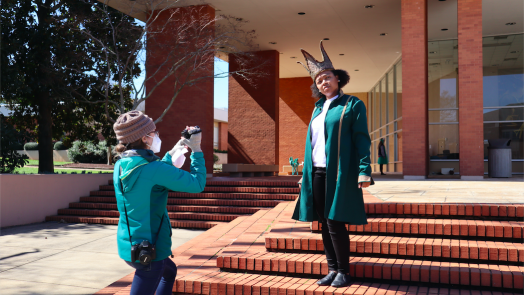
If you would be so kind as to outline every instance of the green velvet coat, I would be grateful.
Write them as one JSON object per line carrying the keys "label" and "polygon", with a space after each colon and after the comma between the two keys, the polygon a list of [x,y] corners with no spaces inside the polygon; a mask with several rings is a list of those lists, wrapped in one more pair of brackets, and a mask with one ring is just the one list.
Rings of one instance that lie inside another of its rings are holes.
{"label": "green velvet coat", "polygon": [[[330,105],[325,120],[326,158],[326,199],[324,216],[332,220],[358,225],[368,224],[364,206],[362,189],[358,189],[358,182],[371,182],[370,151],[371,140],[368,132],[366,110],[364,103],[356,97],[341,93]],[[296,220],[307,222],[318,220],[318,216],[314,208],[312,188],[312,166],[311,121],[321,113],[325,100],[324,96],[316,104],[308,129],[305,152],[301,193],[292,218]],[[340,138],[340,154],[338,150],[338,144],[340,117],[347,102],[347,106],[344,113]]]}

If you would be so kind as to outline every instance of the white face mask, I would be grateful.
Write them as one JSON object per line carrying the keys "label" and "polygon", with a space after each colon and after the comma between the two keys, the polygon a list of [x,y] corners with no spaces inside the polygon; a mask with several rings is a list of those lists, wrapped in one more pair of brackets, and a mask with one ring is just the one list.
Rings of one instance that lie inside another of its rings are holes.
{"label": "white face mask", "polygon": [[[150,147],[154,154],[160,152],[161,146],[161,141],[157,134],[153,138],[152,136],[153,140],[152,145]],[[148,135],[146,136],[151,138],[151,136]]]}

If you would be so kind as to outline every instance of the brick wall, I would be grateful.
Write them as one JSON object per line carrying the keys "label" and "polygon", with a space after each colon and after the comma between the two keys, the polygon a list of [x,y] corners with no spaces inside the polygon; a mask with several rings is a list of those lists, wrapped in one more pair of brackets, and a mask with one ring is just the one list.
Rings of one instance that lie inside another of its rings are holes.
{"label": "brick wall", "polygon": [[218,123],[219,127],[219,130],[218,147],[219,150],[227,150],[228,140],[228,123],[220,122]]}
{"label": "brick wall", "polygon": [[[211,78],[192,86],[186,86],[178,96],[162,121],[156,124],[162,140],[162,149],[158,155],[162,157],[165,153],[173,147],[180,138],[182,130],[187,126],[199,125],[203,131],[202,148],[206,164],[207,173],[212,173],[213,157],[213,125],[214,111],[213,98],[214,82]],[[173,38],[170,26],[175,26],[177,21],[183,21],[191,13],[198,13],[197,17],[208,18],[213,18],[215,14],[214,9],[207,5],[182,8],[175,15],[174,22],[170,22],[162,33],[157,33],[153,40],[149,40],[147,50],[146,68],[147,78],[150,78],[151,73],[155,73],[166,57],[172,47]],[[155,89],[147,101],[145,113],[155,120],[161,115],[172,99],[174,92],[173,86],[175,82],[175,78],[171,76]],[[153,78],[146,82],[146,90],[153,89],[159,79],[163,78],[168,71],[162,67]],[[163,12],[156,20],[154,24],[158,29],[165,25],[174,9],[170,9]],[[212,58],[210,63],[204,65],[197,75],[208,76],[213,76],[214,72]],[[189,170],[190,161],[188,159],[182,169]]]}
{"label": "brick wall", "polygon": [[483,115],[483,67],[482,44],[482,0],[458,0],[458,58],[459,68],[458,79],[459,83],[458,87],[459,101],[459,129],[460,171],[461,176],[484,176]]}
{"label": "brick wall", "polygon": [[423,177],[427,176],[428,170],[428,119],[427,115],[428,103],[427,91],[428,87],[427,77],[428,73],[427,50],[428,41],[427,38],[427,0],[401,0],[402,45],[402,79],[407,82],[403,84],[403,102],[402,106],[403,128],[403,144],[402,148],[403,156],[403,172],[405,176],[419,176]]}
{"label": "brick wall", "polygon": [[[278,164],[279,144],[279,114],[278,110],[279,100],[279,54],[276,50],[256,52],[252,64],[259,64],[264,62],[264,66],[260,69],[267,75],[254,78],[252,85],[241,77],[234,75],[229,78],[229,101],[228,132],[228,163],[260,164]],[[229,55],[229,69],[232,73],[240,67],[238,59],[235,55]]]}
{"label": "brick wall", "polygon": [[289,157],[298,158],[301,163],[304,159],[305,144],[307,135],[307,129],[309,124],[316,100],[311,97],[310,85],[312,84],[312,79],[309,77],[287,78],[280,79],[280,101],[279,108],[280,112],[279,137],[280,148],[279,161],[280,167],[279,171],[283,171],[283,165],[289,165]]}

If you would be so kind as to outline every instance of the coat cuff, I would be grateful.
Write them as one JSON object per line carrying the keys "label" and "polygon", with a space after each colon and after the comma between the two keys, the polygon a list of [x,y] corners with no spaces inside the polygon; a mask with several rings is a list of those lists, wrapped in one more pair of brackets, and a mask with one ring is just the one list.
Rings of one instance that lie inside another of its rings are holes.
{"label": "coat cuff", "polygon": [[302,184],[303,176],[298,182],[298,184]]}
{"label": "coat cuff", "polygon": [[371,182],[371,176],[369,176],[361,175],[360,177],[359,175],[358,182],[358,183],[365,182]]}

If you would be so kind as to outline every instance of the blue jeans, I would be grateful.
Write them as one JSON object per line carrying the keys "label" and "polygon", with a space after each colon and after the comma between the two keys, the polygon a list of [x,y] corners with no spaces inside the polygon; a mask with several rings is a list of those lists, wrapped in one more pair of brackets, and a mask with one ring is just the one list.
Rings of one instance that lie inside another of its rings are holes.
{"label": "blue jeans", "polygon": [[169,257],[161,261],[155,261],[146,266],[139,263],[125,261],[127,264],[136,269],[135,275],[133,279],[130,295],[154,295],[156,291],[156,295],[171,295],[177,272],[176,265]]}

